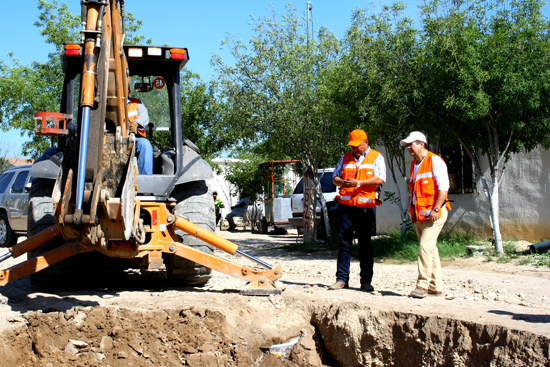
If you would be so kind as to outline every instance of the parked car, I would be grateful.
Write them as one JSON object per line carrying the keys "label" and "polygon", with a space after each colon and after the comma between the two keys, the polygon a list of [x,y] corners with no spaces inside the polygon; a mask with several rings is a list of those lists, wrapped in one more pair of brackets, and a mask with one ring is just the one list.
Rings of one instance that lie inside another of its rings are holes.
{"label": "parked car", "polygon": [[[334,228],[337,217],[338,204],[337,200],[339,196],[339,187],[333,184],[332,179],[334,168],[327,168],[325,169],[319,169],[318,174],[324,198],[326,202],[331,228]],[[303,179],[301,179],[296,186],[291,198],[292,218],[289,218],[290,225],[298,228],[302,228],[303,209],[304,205],[303,198],[304,187],[303,186]],[[321,212],[321,206],[320,201],[317,202],[316,225],[320,224],[324,226],[323,219]]]}
{"label": "parked car", "polygon": [[0,175],[0,247],[10,247],[16,244],[19,236],[26,236],[27,232],[27,220],[29,200],[29,186],[31,165],[25,165],[11,168]]}

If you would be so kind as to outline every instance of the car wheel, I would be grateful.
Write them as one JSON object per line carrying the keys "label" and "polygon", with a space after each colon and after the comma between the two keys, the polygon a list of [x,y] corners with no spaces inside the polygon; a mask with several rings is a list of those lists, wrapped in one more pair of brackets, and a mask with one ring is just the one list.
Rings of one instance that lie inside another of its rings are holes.
{"label": "car wheel", "polygon": [[11,228],[6,214],[0,214],[0,247],[11,247],[17,243],[17,237]]}

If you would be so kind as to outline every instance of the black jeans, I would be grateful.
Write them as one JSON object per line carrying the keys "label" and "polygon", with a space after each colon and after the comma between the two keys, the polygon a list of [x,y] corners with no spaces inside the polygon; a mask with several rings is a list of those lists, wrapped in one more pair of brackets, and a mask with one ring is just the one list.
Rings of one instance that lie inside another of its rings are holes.
{"label": "black jeans", "polygon": [[358,239],[359,249],[360,271],[360,280],[361,284],[370,284],[373,276],[373,250],[371,244],[371,238],[375,216],[373,209],[360,208],[353,206],[339,205],[340,216],[339,225],[339,246],[336,277],[337,280],[347,282],[349,281],[349,272],[352,253],[352,243],[354,232]]}

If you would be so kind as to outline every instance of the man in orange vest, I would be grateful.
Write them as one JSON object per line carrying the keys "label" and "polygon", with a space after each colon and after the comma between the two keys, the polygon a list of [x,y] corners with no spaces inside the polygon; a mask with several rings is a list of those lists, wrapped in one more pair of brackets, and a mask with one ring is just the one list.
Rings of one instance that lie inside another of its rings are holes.
{"label": "man in orange vest", "polygon": [[[149,122],[148,112],[147,109],[140,99],[128,97],[128,120],[130,129],[130,132],[134,133],[136,137],[136,148],[138,169],[140,174],[145,174],[149,175],[153,173],[153,149],[151,144],[146,137],[145,128]],[[128,92],[128,96],[130,95],[130,89]]]}
{"label": "man in orange vest", "polygon": [[333,173],[333,184],[340,186],[339,211],[339,247],[337,264],[336,281],[328,289],[335,290],[349,287],[349,272],[352,253],[352,240],[355,232],[359,244],[360,274],[361,289],[368,292],[375,291],[371,284],[373,275],[373,253],[371,241],[374,219],[374,208],[377,197],[376,188],[385,182],[386,172],[384,157],[378,152],[369,147],[367,135],[364,130],[356,129],[350,133],[348,145],[352,150],[342,156]]}
{"label": "man in orange vest", "polygon": [[440,260],[437,245],[437,239],[447,219],[448,213],[451,209],[447,196],[449,188],[449,178],[446,164],[442,158],[428,150],[426,136],[420,132],[414,131],[405,139],[400,141],[400,146],[405,146],[414,160],[411,164],[409,186],[411,197],[410,211],[411,218],[415,226],[420,245],[418,255],[418,276],[416,288],[410,293],[410,297],[424,298],[428,295],[433,296],[442,296],[442,280]]}

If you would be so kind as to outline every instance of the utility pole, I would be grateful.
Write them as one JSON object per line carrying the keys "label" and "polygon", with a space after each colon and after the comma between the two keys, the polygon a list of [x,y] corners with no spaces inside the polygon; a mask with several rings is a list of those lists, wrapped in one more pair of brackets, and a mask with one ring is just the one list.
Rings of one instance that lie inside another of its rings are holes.
{"label": "utility pole", "polygon": [[311,24],[311,34],[313,38],[313,25],[312,6],[311,1],[308,1],[306,5],[307,5],[307,42],[309,46],[310,32],[310,22]]}

